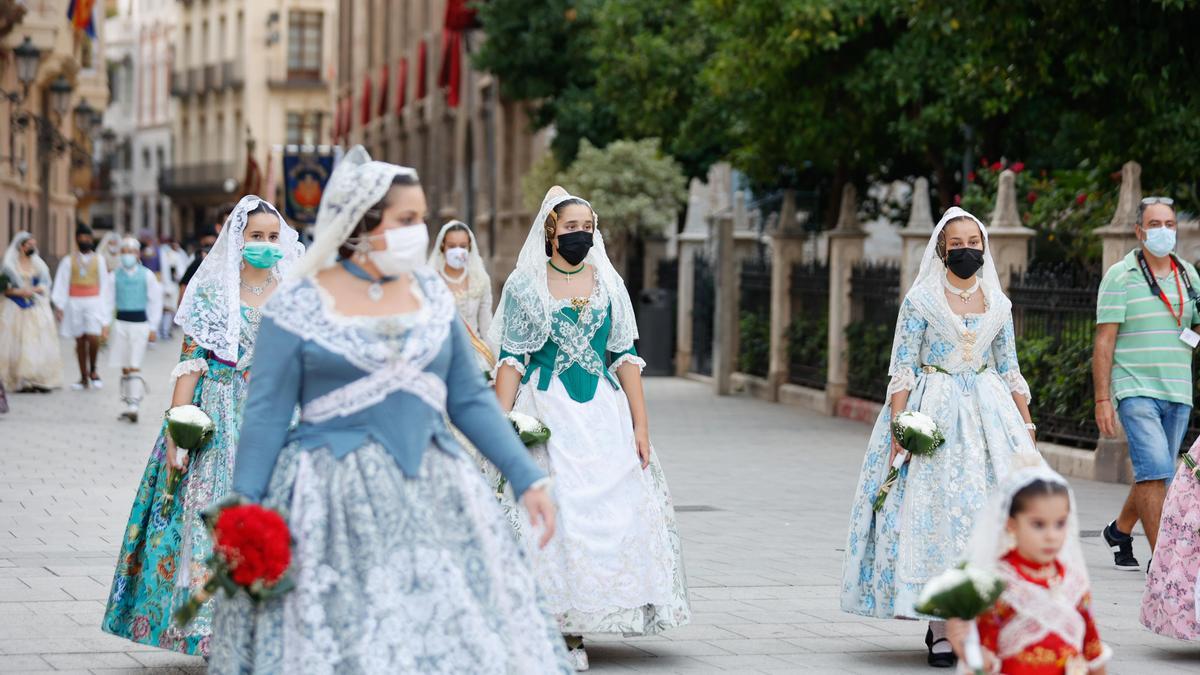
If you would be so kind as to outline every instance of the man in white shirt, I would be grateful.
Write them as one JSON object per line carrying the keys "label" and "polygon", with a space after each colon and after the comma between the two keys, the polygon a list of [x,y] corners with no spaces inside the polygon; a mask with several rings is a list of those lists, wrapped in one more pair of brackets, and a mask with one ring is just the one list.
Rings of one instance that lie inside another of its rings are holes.
{"label": "man in white shirt", "polygon": [[76,229],[76,251],[59,262],[55,277],[51,299],[58,319],[62,336],[75,339],[80,381],[72,385],[72,389],[102,388],[103,383],[97,370],[97,360],[102,338],[106,337],[112,313],[105,300],[108,296],[109,272],[103,256],[96,252],[93,233],[90,227],[80,221]]}

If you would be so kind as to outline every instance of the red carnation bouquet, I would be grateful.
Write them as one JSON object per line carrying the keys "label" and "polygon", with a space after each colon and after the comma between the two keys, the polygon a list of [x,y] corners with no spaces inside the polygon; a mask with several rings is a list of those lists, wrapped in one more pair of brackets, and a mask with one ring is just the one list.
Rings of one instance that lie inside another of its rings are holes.
{"label": "red carnation bouquet", "polygon": [[210,577],[203,587],[191,596],[187,602],[175,612],[175,619],[181,627],[186,626],[218,589],[223,589],[230,598],[240,590],[245,592],[256,602],[284,594],[293,588],[293,583],[286,575],[291,559],[291,533],[286,523],[278,512],[258,505],[233,500],[220,503],[201,514],[213,540],[213,551],[207,562]]}

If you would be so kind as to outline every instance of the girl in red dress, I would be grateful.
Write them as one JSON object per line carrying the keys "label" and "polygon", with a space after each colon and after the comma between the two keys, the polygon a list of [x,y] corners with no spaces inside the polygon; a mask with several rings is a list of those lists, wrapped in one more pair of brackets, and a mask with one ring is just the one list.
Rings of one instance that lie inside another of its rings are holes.
{"label": "girl in red dress", "polygon": [[[988,672],[1009,675],[1103,675],[1111,650],[1101,641],[1092,617],[1089,580],[1078,537],[1078,525],[1073,495],[1066,480],[1039,461],[1038,465],[1016,469],[1007,479],[978,524],[971,546],[971,565],[996,572],[1007,584],[998,602],[976,620]],[[947,630],[961,657],[962,637],[966,635],[967,623],[956,620]]]}

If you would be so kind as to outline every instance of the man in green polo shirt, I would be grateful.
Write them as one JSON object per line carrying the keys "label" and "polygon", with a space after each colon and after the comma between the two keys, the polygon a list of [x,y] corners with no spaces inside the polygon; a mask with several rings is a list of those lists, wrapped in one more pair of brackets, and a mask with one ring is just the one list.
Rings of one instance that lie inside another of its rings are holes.
{"label": "man in green polo shirt", "polygon": [[1114,554],[1114,564],[1117,569],[1136,570],[1140,567],[1132,552],[1132,527],[1141,519],[1152,553],[1155,547],[1168,481],[1175,472],[1175,463],[1188,426],[1192,404],[1191,356],[1200,338],[1191,328],[1200,321],[1195,302],[1200,295],[1200,280],[1194,267],[1173,255],[1176,239],[1176,216],[1171,199],[1150,196],[1140,203],[1135,233],[1141,245],[1107,270],[1099,289],[1093,367],[1096,421],[1103,436],[1115,437],[1117,417],[1125,430],[1136,481],[1118,517],[1104,528],[1103,535]]}

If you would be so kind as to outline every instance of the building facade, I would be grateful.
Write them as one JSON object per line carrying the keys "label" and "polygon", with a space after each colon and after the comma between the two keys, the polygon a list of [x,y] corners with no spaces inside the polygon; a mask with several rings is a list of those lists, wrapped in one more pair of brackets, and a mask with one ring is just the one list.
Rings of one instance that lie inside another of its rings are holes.
{"label": "building facade", "polygon": [[176,0],[178,14],[174,37],[165,43],[171,62],[169,91],[175,102],[172,130],[174,142],[168,165],[159,174],[159,188],[172,202],[179,234],[184,236],[209,223],[220,206],[248,193],[258,193],[278,203],[279,159],[271,147],[292,143],[319,143],[330,139],[335,70],[332,64],[336,48],[337,3],[333,0]]}
{"label": "building facade", "polygon": [[[498,286],[512,269],[533,217],[522,203],[521,179],[548,146],[547,132],[533,134],[525,105],[501,99],[496,78],[470,68],[468,53],[473,42],[483,39],[479,31],[461,31],[460,59],[445,54],[447,0],[341,0],[338,13],[337,104],[334,114],[335,140],[345,146],[362,143],[374,158],[414,167],[419,173],[430,204],[429,225],[433,233],[449,218],[467,221],[476,232],[481,251]],[[458,87],[453,95],[447,86],[457,65]]]}
{"label": "building facade", "polygon": [[[0,247],[6,247],[17,231],[32,231],[44,256],[52,263],[71,250],[76,219],[91,222],[91,203],[95,200],[93,160],[95,142],[88,129],[98,127],[98,113],[91,125],[86,121],[108,105],[107,77],[103,66],[104,38],[102,22],[95,21],[95,39],[74,28],[67,16],[68,1],[18,2],[14,0],[0,0],[0,32],[0,88],[6,96],[0,103],[8,108],[0,116]],[[23,44],[37,49],[36,67],[28,84],[22,82],[18,54]]]}

